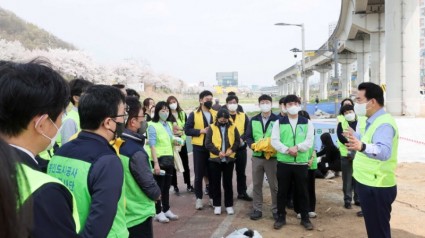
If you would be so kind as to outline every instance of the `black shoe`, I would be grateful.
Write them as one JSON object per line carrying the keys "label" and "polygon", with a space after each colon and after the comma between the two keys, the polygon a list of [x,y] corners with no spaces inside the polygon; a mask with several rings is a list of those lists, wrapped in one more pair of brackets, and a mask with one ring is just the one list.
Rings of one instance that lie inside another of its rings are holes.
{"label": "black shoe", "polygon": [[246,193],[242,193],[244,194],[240,194],[236,197],[239,199],[247,201],[253,201],[253,199]]}
{"label": "black shoe", "polygon": [[279,217],[277,212],[272,212],[273,218],[275,221],[279,218],[277,217]]}
{"label": "black shoe", "polygon": [[179,188],[176,186],[174,187],[174,191],[176,195],[176,196],[180,196]]}
{"label": "black shoe", "polygon": [[363,217],[363,213],[364,212],[360,211],[358,212],[357,213],[358,218],[359,217]]}
{"label": "black shoe", "polygon": [[360,201],[355,201],[355,203],[353,203],[357,206],[360,206]]}
{"label": "black shoe", "polygon": [[250,215],[250,219],[253,220],[257,220],[261,218],[262,218],[262,212],[258,210],[254,210]]}
{"label": "black shoe", "polygon": [[279,229],[283,227],[286,223],[286,217],[283,215],[278,215],[278,217],[275,222],[274,225],[274,229]]}
{"label": "black shoe", "polygon": [[207,184],[205,189],[204,194],[207,195],[209,194],[209,185]]}
{"label": "black shoe", "polygon": [[188,185],[187,188],[187,192],[191,193],[194,192],[194,188],[190,185]]}
{"label": "black shoe", "polygon": [[313,230],[313,224],[309,221],[311,220],[301,220],[301,223],[300,224],[307,230]]}
{"label": "black shoe", "polygon": [[352,207],[351,203],[346,202],[344,205],[345,208],[347,209],[351,209]]}

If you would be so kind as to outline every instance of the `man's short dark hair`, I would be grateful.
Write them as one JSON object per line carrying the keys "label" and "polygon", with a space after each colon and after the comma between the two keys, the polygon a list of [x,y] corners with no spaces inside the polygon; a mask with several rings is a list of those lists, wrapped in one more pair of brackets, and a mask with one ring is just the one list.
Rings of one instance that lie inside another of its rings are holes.
{"label": "man's short dark hair", "polygon": [[236,93],[232,91],[230,91],[229,93],[228,91],[228,96],[236,96]]}
{"label": "man's short dark hair", "polygon": [[235,95],[229,95],[226,99],[226,103],[230,102],[228,101],[236,100],[237,103],[239,103],[238,97]]}
{"label": "man's short dark hair", "polygon": [[80,123],[81,129],[94,130],[98,129],[104,120],[109,117],[116,117],[118,113],[118,107],[120,103],[125,103],[125,97],[119,89],[115,87],[104,85],[95,85],[88,88],[85,93],[81,97],[79,107],[78,109],[80,117]]}
{"label": "man's short dark hair", "polygon": [[261,95],[258,99],[258,103],[259,103],[264,100],[268,100],[268,101],[272,102],[272,100],[271,96],[265,94]]}
{"label": "man's short dark hair", "polygon": [[199,99],[202,99],[207,96],[213,96],[212,92],[207,90],[202,91],[199,95]]}
{"label": "man's short dark hair", "polygon": [[81,96],[82,93],[89,87],[93,85],[93,83],[82,78],[77,78],[70,81],[69,84],[71,94],[70,99],[73,105],[74,104],[75,106],[75,100],[74,102],[73,96]]}
{"label": "man's short dark hair", "polygon": [[382,88],[378,85],[371,82],[363,82],[358,86],[358,90],[364,90],[365,92],[365,96],[367,99],[368,100],[375,99],[378,103],[380,106],[384,106],[384,94]]}
{"label": "man's short dark hair", "polygon": [[127,96],[129,96],[136,97],[139,101],[140,97],[140,94],[136,92],[138,91],[135,90],[130,88],[126,88]]}
{"label": "man's short dark hair", "polygon": [[3,63],[0,67],[0,133],[10,136],[18,136],[27,128],[29,123],[35,116],[40,115],[47,114],[52,121],[56,121],[58,117],[65,109],[69,103],[70,92],[68,84],[60,74],[52,69],[49,62],[41,59],[35,59],[28,63],[12,63],[14,62]]}
{"label": "man's short dark hair", "polygon": [[294,95],[287,95],[284,100],[284,102],[283,102],[286,107],[286,104],[293,102],[301,103],[300,98],[298,96]]}
{"label": "man's short dark hair", "polygon": [[128,108],[128,116],[127,123],[133,118],[137,118],[139,114],[140,110],[142,107],[140,102],[136,97],[132,96],[127,96],[126,99],[126,104]]}
{"label": "man's short dark hair", "polygon": [[285,97],[284,95],[281,99],[280,97],[279,104],[279,105],[282,104],[284,104]]}

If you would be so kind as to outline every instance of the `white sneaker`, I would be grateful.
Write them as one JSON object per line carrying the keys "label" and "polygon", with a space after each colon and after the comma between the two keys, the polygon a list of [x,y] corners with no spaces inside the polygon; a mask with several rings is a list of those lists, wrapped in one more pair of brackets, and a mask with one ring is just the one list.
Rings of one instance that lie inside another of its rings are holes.
{"label": "white sneaker", "polygon": [[308,214],[310,218],[316,218],[317,216],[318,215],[314,212],[309,212]]}
{"label": "white sneaker", "polygon": [[203,208],[203,204],[202,199],[198,199],[200,198],[196,199],[196,205],[195,206],[196,210],[202,210]]}
{"label": "white sneaker", "polygon": [[226,211],[228,215],[233,215],[234,214],[234,210],[233,207],[226,207]]}
{"label": "white sneaker", "polygon": [[329,170],[324,178],[327,179],[331,179],[335,177],[335,173],[331,170]]}
{"label": "white sneaker", "polygon": [[301,219],[301,214],[299,212],[297,215],[297,219]]}
{"label": "white sneaker", "polygon": [[169,221],[169,219],[165,216],[164,212],[162,212],[160,213],[155,215],[154,221],[155,220],[161,223],[168,223]]}
{"label": "white sneaker", "polygon": [[178,220],[178,216],[174,214],[171,210],[167,210],[169,211],[165,212],[165,215],[168,219],[173,220]]}
{"label": "white sneaker", "polygon": [[221,206],[219,207],[214,207],[214,214],[216,215],[220,215],[221,213]]}
{"label": "white sneaker", "polygon": [[213,203],[213,199],[210,198],[209,201],[209,205],[212,207],[214,207]]}

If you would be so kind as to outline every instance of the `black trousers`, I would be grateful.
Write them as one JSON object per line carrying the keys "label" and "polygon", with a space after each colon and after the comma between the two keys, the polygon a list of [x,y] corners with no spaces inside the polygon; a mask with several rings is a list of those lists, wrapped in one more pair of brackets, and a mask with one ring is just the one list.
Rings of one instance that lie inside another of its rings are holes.
{"label": "black trousers", "polygon": [[[353,168],[353,160],[346,157],[341,157],[341,164],[342,174],[343,188],[344,202],[347,203],[351,203],[353,197],[355,202],[358,202],[359,200],[356,187],[356,182],[354,178],[353,176],[352,178]],[[354,192],[354,198],[352,195]]]}
{"label": "black trousers", "polygon": [[[194,169],[195,179],[194,183],[195,187],[195,194],[197,199],[202,199],[203,197],[203,177],[206,176],[209,178],[208,173],[208,165],[209,161],[208,160],[210,156],[209,151],[204,148],[206,147],[202,146],[193,145],[193,151]],[[212,186],[210,183],[209,187],[210,191]]]}
{"label": "black trousers", "polygon": [[[180,158],[181,158],[184,170],[183,174],[184,182],[187,186],[191,186],[190,175],[190,171],[188,158],[188,154],[186,145],[182,146],[180,153],[179,151]],[[177,178],[176,169],[174,169],[173,172],[172,182],[171,185],[175,187],[178,185]]]}
{"label": "black trousers", "polygon": [[[309,201],[308,212],[315,212],[316,202],[315,183],[315,174],[316,170],[312,170],[308,169],[307,188]],[[300,209],[298,200],[295,198],[294,187],[295,187],[293,183],[292,183],[290,188],[291,196],[293,196],[289,198],[293,199],[294,203],[294,210],[297,214],[300,213]]]}
{"label": "black trousers", "polygon": [[245,149],[241,149],[236,152],[235,159],[236,176],[237,184],[237,191],[239,195],[244,194],[245,194],[247,189],[246,180],[246,174],[247,156],[247,152],[246,147]]}
{"label": "black trousers", "polygon": [[154,175],[154,177],[157,183],[161,190],[161,200],[157,201],[155,205],[156,210],[156,214],[158,214],[162,211],[164,212],[168,211],[170,207],[169,200],[169,192],[171,185],[172,175],[173,171],[173,167],[161,167],[161,169],[165,171],[166,174],[162,176],[160,175]]}
{"label": "black trousers", "polygon": [[129,234],[129,238],[153,238],[153,234],[152,217],[150,217],[147,219],[142,223],[138,225],[128,228]]}
{"label": "black trousers", "polygon": [[221,180],[223,185],[225,202],[224,203],[225,207],[233,207],[233,191],[232,184],[233,176],[234,162],[224,163],[213,162],[209,161],[210,188],[209,193],[211,194],[213,201],[213,205],[216,207],[221,206]]}
{"label": "black trousers", "polygon": [[383,188],[381,187],[371,187],[357,182],[356,184],[361,203],[361,207],[363,214],[367,232],[368,237],[379,238],[387,238],[391,237],[390,221],[392,208],[391,206],[395,199],[397,194],[397,186]]}
{"label": "black trousers", "polygon": [[287,203],[288,193],[290,188],[290,184],[294,181],[294,192],[295,196],[294,203],[297,203],[297,208],[301,214],[301,218],[304,220],[308,218],[309,203],[307,187],[308,167],[307,165],[294,165],[278,162],[277,167],[278,192],[277,195],[277,204],[278,214],[286,216],[286,211],[285,207]]}

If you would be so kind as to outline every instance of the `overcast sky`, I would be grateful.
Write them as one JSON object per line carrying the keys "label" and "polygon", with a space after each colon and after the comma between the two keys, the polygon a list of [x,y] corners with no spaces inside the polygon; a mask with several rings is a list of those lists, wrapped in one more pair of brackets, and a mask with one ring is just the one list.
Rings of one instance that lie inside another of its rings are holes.
{"label": "overcast sky", "polygon": [[85,51],[100,63],[114,63],[127,58],[143,59],[148,62],[157,73],[166,73],[182,79],[190,84],[205,81],[215,83],[215,72],[238,71],[240,84],[245,85],[257,84],[262,86],[274,85],[273,76],[296,62],[290,49],[301,48],[301,31],[299,27],[290,27],[274,26],[276,22],[305,23],[306,49],[315,49],[321,46],[329,37],[328,27],[330,23],[338,21],[340,10],[341,0],[216,0],[212,1],[192,0],[124,0],[118,1],[104,0],[1,0],[0,6],[15,13],[20,17],[41,27],[68,42]]}

